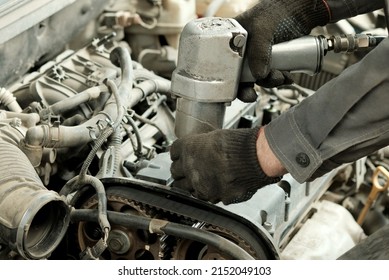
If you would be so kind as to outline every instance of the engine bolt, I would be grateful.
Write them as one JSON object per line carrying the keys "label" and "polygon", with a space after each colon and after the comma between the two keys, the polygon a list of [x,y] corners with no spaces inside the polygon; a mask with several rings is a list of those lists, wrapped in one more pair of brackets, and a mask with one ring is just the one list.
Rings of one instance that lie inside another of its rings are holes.
{"label": "engine bolt", "polygon": [[107,241],[108,247],[109,250],[117,254],[123,254],[129,251],[131,247],[131,243],[130,239],[128,235],[122,231],[118,230],[112,230],[109,235],[109,237]]}
{"label": "engine bolt", "polygon": [[264,228],[269,231],[272,227],[272,223],[268,222],[264,222],[263,225]]}

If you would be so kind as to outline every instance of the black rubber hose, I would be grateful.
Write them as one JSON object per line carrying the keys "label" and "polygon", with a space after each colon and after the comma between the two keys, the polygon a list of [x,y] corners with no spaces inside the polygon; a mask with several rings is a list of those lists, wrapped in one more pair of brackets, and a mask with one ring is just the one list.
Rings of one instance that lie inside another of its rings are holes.
{"label": "black rubber hose", "polygon": [[[170,235],[199,242],[210,245],[223,252],[229,255],[234,259],[239,260],[253,260],[254,258],[240,247],[231,241],[211,232],[185,225],[174,223],[168,221],[139,216],[111,211],[107,211],[109,221],[113,224],[139,229],[147,230],[153,233],[158,233]],[[71,220],[74,222],[84,221],[91,222],[96,222],[98,217],[98,211],[91,209],[79,209],[71,211]]]}

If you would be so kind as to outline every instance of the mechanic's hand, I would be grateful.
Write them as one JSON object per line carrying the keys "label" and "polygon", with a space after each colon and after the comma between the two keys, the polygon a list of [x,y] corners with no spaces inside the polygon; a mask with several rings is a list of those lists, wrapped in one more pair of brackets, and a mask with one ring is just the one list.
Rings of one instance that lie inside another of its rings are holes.
{"label": "mechanic's hand", "polygon": [[[285,71],[279,71],[276,69],[270,69],[272,45],[300,37],[304,35],[308,35],[314,27],[326,25],[329,21],[330,17],[330,12],[324,0],[260,0],[258,4],[235,18],[248,32],[248,39],[246,51],[250,69],[253,75],[257,80],[257,84],[264,87],[275,87],[284,84],[289,84],[293,83],[290,73]],[[241,95],[237,97],[241,100]]]}
{"label": "mechanic's hand", "polygon": [[171,168],[172,175],[175,180],[172,186],[188,191],[197,198],[215,203],[221,201],[225,204],[237,203],[250,199],[255,192],[260,188],[266,185],[279,181],[280,177],[272,178],[265,175],[259,165],[256,149],[256,142],[258,135],[259,128],[252,129],[220,129],[207,133],[187,136],[175,141],[171,147],[170,152],[173,162]]}

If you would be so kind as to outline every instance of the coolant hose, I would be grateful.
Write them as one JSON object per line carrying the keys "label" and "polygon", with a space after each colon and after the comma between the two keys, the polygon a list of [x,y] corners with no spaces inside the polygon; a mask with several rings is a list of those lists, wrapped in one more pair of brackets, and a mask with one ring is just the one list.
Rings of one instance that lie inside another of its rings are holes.
{"label": "coolant hose", "polygon": [[106,91],[106,85],[101,85],[99,86],[95,86],[87,89],[75,95],[65,99],[59,101],[43,109],[40,114],[43,118],[47,118],[47,116],[52,115],[60,115],[86,102],[99,98],[102,92]]}
{"label": "coolant hose", "polygon": [[111,51],[110,55],[110,59],[113,64],[121,68],[121,82],[119,86],[119,94],[124,100],[125,105],[126,101],[130,97],[128,96],[133,83],[133,69],[131,57],[127,49],[122,47],[117,47]]}
{"label": "coolant hose", "polygon": [[38,259],[47,258],[59,244],[67,230],[70,218],[69,213],[69,208],[65,202],[58,193],[46,189],[28,159],[22,151],[14,145],[0,138],[0,243],[5,244],[13,250],[18,252],[23,258],[30,259]]}
{"label": "coolant hose", "polygon": [[[239,260],[253,260],[253,257],[237,245],[229,240],[211,232],[189,226],[162,220],[111,211],[108,211],[108,218],[112,224],[120,225],[125,227],[129,227],[143,230],[147,230],[153,233],[165,234],[192,240],[215,247],[217,249],[229,255],[234,259]],[[71,211],[71,220],[74,222],[84,221],[91,222],[95,222],[98,217],[98,211],[91,209],[80,209]]]}
{"label": "coolant hose", "polygon": [[171,85],[170,81],[168,81],[164,79],[155,79],[151,80],[146,80],[134,86],[134,87],[131,91],[130,97],[131,96],[128,106],[130,108],[134,107],[137,104],[146,97],[152,93],[156,92],[163,93],[170,93],[170,89]]}

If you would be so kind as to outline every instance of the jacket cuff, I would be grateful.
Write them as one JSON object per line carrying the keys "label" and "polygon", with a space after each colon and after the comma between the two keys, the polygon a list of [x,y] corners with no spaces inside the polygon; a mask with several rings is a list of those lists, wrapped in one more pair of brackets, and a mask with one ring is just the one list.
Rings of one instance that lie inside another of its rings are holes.
{"label": "jacket cuff", "polygon": [[285,112],[268,124],[265,128],[265,135],[271,149],[276,156],[289,173],[299,182],[302,183],[310,180],[310,178],[323,162],[319,153],[308,140],[301,131],[293,115],[294,108],[290,108],[287,112]]}

